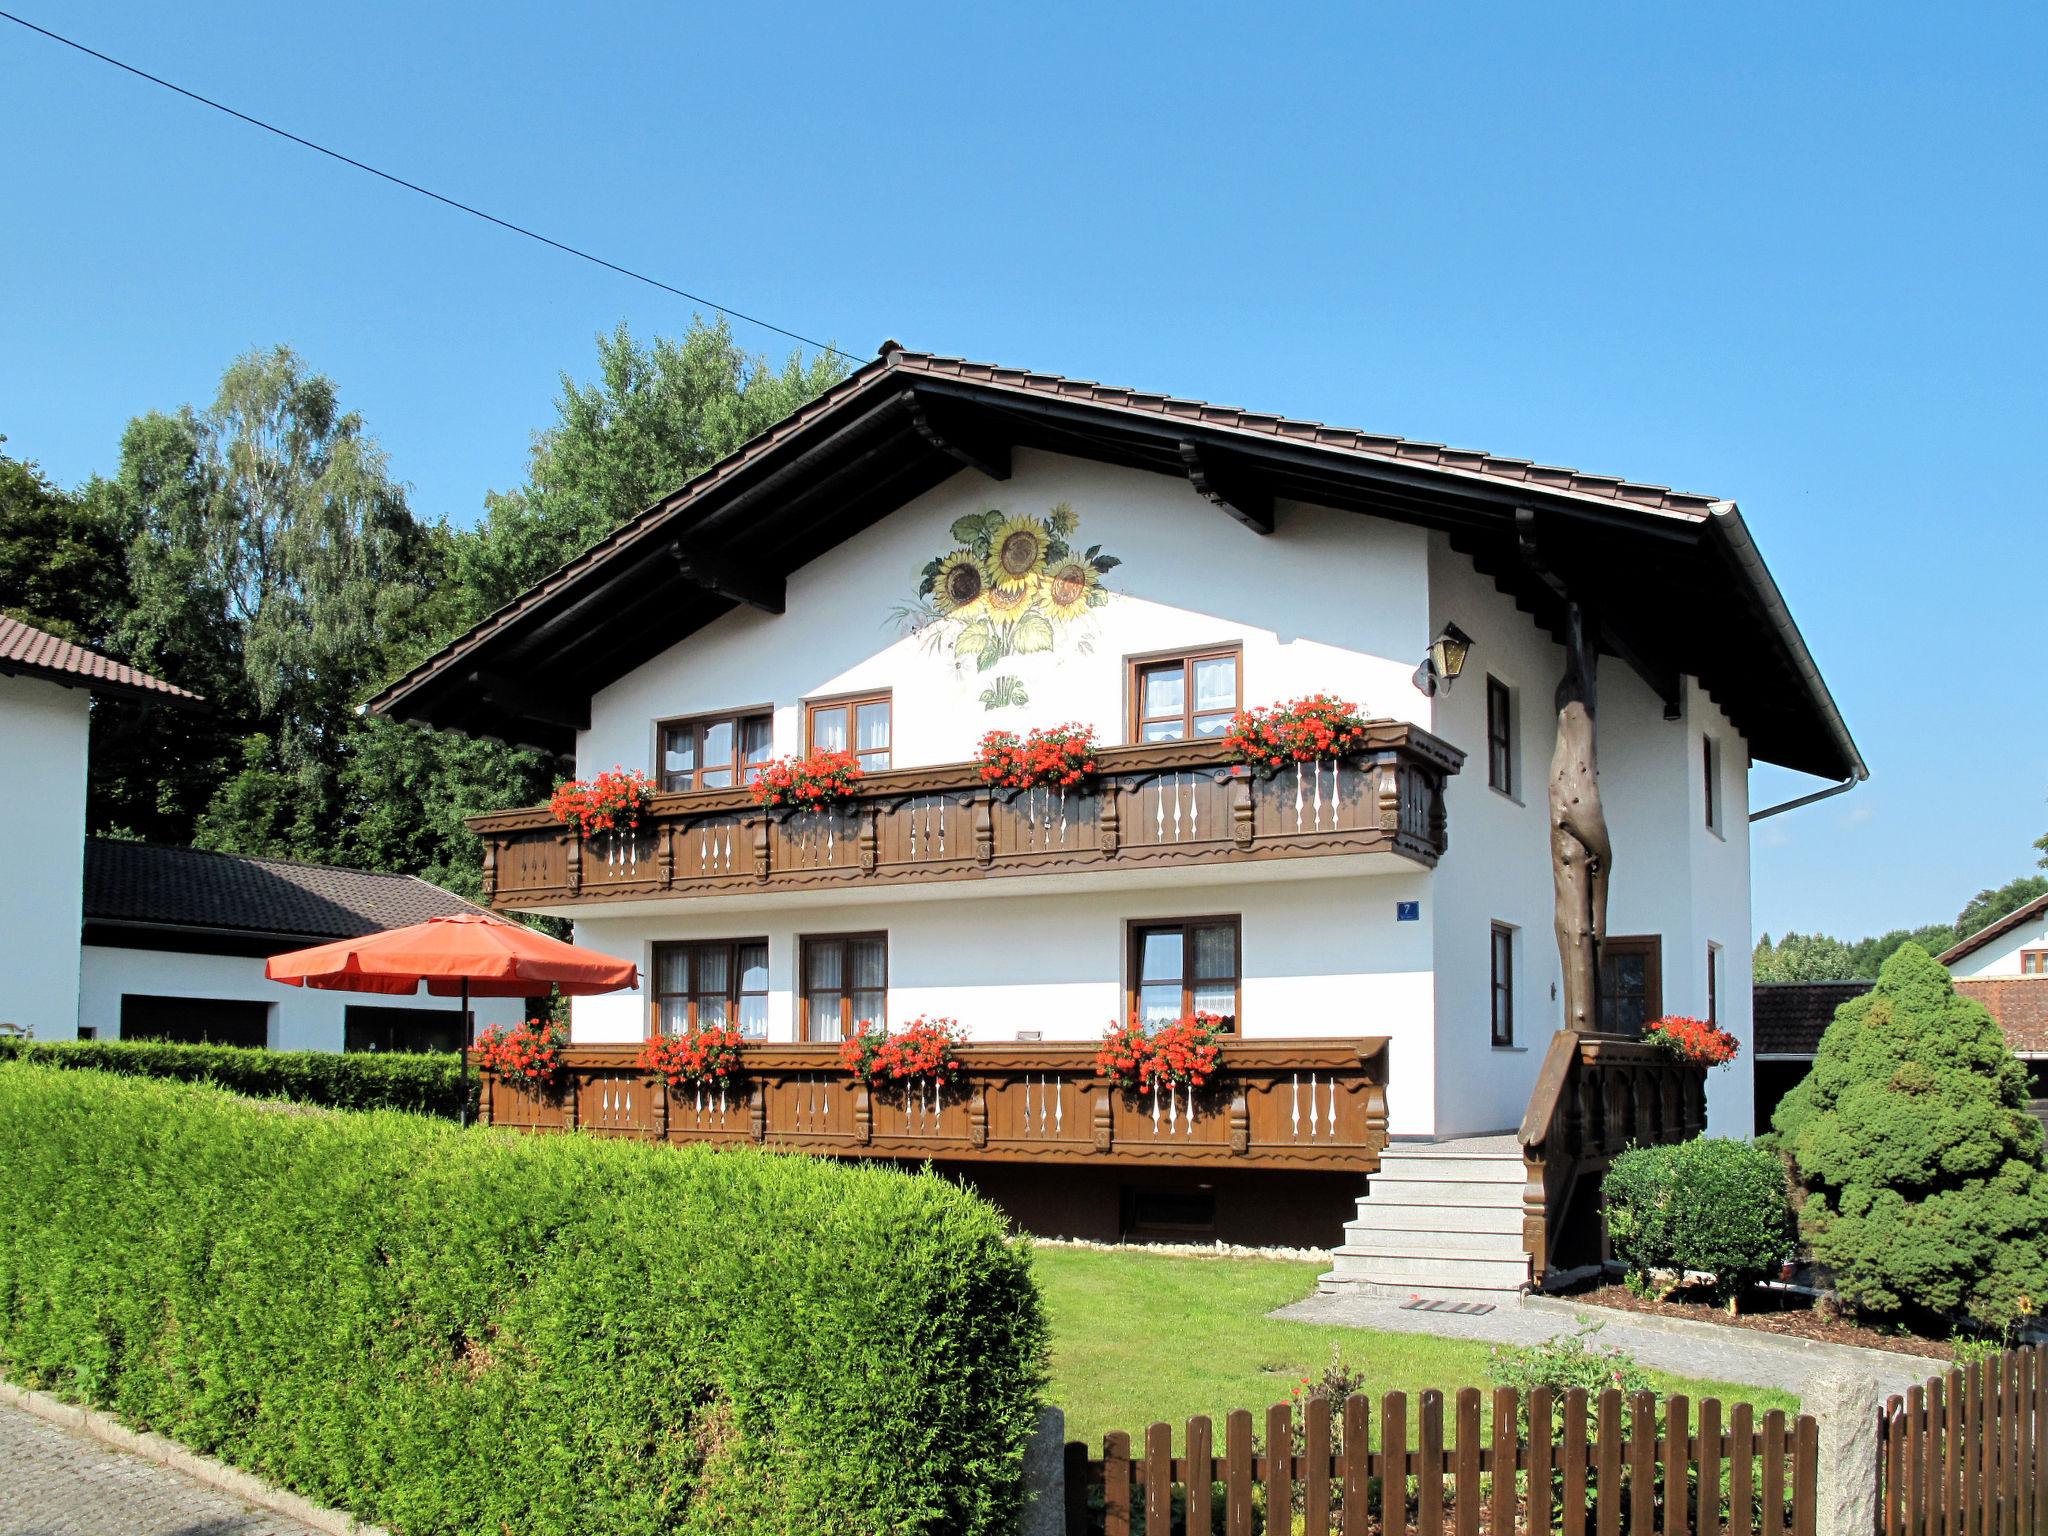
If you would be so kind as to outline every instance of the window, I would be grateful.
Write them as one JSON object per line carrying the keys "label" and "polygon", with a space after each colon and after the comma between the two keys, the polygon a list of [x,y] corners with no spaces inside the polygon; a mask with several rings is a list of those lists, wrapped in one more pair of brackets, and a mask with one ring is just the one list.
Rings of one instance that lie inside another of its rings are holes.
{"label": "window", "polygon": [[852,1037],[868,1024],[887,1025],[886,991],[887,979],[886,933],[849,935],[807,936],[801,940],[801,1000],[804,1038],[810,1041],[834,1041]]}
{"label": "window", "polygon": [[674,1036],[705,1027],[736,1027],[749,1039],[764,1039],[767,1032],[768,950],[765,939],[658,944],[655,953],[655,1022],[659,1034]]}
{"label": "window", "polygon": [[1126,1002],[1132,1015],[1150,1025],[1164,1025],[1197,1012],[1219,1015],[1226,1031],[1235,1032],[1241,1005],[1240,920],[1233,916],[1142,923],[1131,925],[1130,985]]}
{"label": "window", "polygon": [[1718,833],[1722,830],[1722,812],[1720,790],[1720,754],[1718,745],[1712,737],[1702,736],[1705,826]]}
{"label": "window", "polygon": [[267,1046],[270,1004],[260,1001],[123,994],[120,1006],[120,1038],[263,1048]]}
{"label": "window", "polygon": [[1510,796],[1515,795],[1512,719],[1512,696],[1508,686],[1491,676],[1487,677],[1487,723],[1488,779],[1490,787]]}
{"label": "window", "polygon": [[663,792],[726,789],[752,782],[772,753],[771,716],[765,712],[664,722],[659,728],[661,745],[660,787]]}
{"label": "window", "polygon": [[1134,660],[1131,664],[1131,740],[1142,743],[1169,742],[1198,738],[1219,738],[1227,733],[1241,702],[1239,649],[1232,647],[1159,658]]}
{"label": "window", "polygon": [[806,751],[854,751],[864,772],[887,770],[892,762],[891,698],[888,693],[810,703],[807,707]]}
{"label": "window", "polygon": [[[426,1007],[409,1008],[386,1005],[346,1005],[344,1012],[344,1052],[425,1052],[458,1050],[462,1043],[462,1022],[451,1009]],[[466,1016],[473,1023],[473,1014]]]}
{"label": "window", "polygon": [[1707,1023],[1718,1026],[1718,1007],[1719,975],[1722,951],[1720,945],[1711,942],[1707,944],[1706,959]]}
{"label": "window", "polygon": [[1656,935],[1607,938],[1600,946],[1600,1032],[1637,1038],[1647,1022],[1661,1016],[1661,938]]}
{"label": "window", "polygon": [[2022,975],[2048,975],[2048,949],[2027,949],[2020,952],[2020,969]]}
{"label": "window", "polygon": [[1491,929],[1491,1042],[1496,1047],[1511,1047],[1514,1043],[1514,928],[1495,922]]}

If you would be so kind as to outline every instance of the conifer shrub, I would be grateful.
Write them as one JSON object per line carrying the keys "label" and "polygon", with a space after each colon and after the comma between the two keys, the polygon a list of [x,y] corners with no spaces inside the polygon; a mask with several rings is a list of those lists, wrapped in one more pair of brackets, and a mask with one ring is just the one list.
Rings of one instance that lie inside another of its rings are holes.
{"label": "conifer shrub", "polygon": [[1013,1530],[1023,1447],[1035,1420],[1045,1328],[1027,1262],[996,1210],[936,1177],[747,1149],[680,1148],[583,1136],[470,1131],[417,1115],[290,1112],[199,1087],[0,1064],[0,1374],[90,1403],[407,1536],[718,1533],[990,1535]]}
{"label": "conifer shrub", "polygon": [[1614,1256],[1627,1266],[1630,1287],[1645,1295],[1653,1288],[1652,1276],[1659,1271],[1711,1273],[1715,1298],[1728,1301],[1776,1269],[1791,1249],[1793,1225],[1783,1164],[1776,1155],[1752,1142],[1700,1137],[1682,1143],[1630,1149],[1615,1160],[1604,1181],[1608,1231]]}
{"label": "conifer shrub", "polygon": [[476,1109],[477,1077],[472,1071],[465,1087],[459,1055],[451,1051],[430,1053],[282,1051],[245,1047],[153,1041],[34,1041],[0,1037],[0,1061],[12,1058],[48,1065],[213,1084],[250,1097],[272,1097],[342,1109],[392,1109],[457,1118],[467,1093],[471,1113]]}
{"label": "conifer shrub", "polygon": [[1874,990],[1841,1005],[1820,1044],[1813,1070],[1779,1105],[1772,1125],[1804,1196],[1798,1225],[1815,1258],[1832,1270],[1841,1298],[1860,1311],[1876,1315],[1958,1317],[2001,1329],[2048,1291],[2048,1173],[2044,1173],[2042,1127],[2027,1111],[2025,1070],[1982,1005],[1955,993],[1949,974],[1921,948],[1909,943],[1886,960]]}

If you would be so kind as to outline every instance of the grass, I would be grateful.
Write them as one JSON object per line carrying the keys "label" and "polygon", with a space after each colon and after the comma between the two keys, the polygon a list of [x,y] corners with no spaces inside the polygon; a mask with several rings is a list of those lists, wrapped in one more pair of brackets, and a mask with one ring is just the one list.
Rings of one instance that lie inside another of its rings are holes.
{"label": "grass", "polygon": [[[1317,1375],[1330,1363],[1333,1345],[1347,1367],[1365,1370],[1372,1394],[1487,1385],[1488,1346],[1479,1342],[1270,1319],[1265,1313],[1311,1294],[1320,1265],[1276,1259],[1216,1258],[1039,1246],[1032,1260],[1053,1327],[1050,1400],[1065,1409],[1068,1437],[1099,1446],[1103,1433],[1120,1428],[1136,1437],[1154,1420],[1178,1424],[1203,1413],[1219,1421],[1232,1409],[1247,1408],[1258,1418],[1306,1375]],[[1780,1390],[1652,1373],[1656,1389],[1795,1411],[1798,1399]]]}

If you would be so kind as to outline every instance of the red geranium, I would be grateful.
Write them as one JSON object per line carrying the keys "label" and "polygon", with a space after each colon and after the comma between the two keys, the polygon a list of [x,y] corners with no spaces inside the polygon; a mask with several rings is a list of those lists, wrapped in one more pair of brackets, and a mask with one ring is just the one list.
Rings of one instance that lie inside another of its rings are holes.
{"label": "red geranium", "polygon": [[1110,1027],[1097,1054],[1097,1073],[1117,1087],[1128,1090],[1155,1089],[1162,1084],[1197,1089],[1204,1087],[1220,1067],[1222,1019],[1215,1014],[1195,1013],[1152,1031],[1136,1018]]}
{"label": "red geranium", "polygon": [[957,1052],[967,1042],[964,1029],[955,1019],[920,1017],[892,1033],[873,1023],[842,1043],[840,1052],[843,1068],[875,1089],[920,1080],[948,1084],[958,1081],[965,1071]]}
{"label": "red geranium", "polygon": [[634,1064],[652,1079],[664,1080],[672,1089],[689,1085],[724,1086],[739,1076],[744,1037],[737,1028],[713,1026],[674,1036],[659,1036],[648,1041]]}
{"label": "red geranium", "polygon": [[1667,1016],[1653,1021],[1645,1026],[1645,1039],[1660,1046],[1681,1061],[1704,1067],[1722,1066],[1732,1062],[1739,1052],[1740,1044],[1736,1037],[1707,1021],[1681,1016]]}
{"label": "red geranium", "polygon": [[1073,787],[1087,783],[1100,771],[1094,727],[1072,723],[1044,729],[1033,728],[1021,739],[1013,732],[997,730],[986,734],[979,745],[978,758],[983,782],[999,787],[1021,789],[1042,786]]}
{"label": "red geranium", "polygon": [[1367,722],[1356,704],[1321,693],[1275,705],[1238,712],[1225,739],[1235,759],[1250,766],[1259,777],[1266,778],[1288,762],[1303,762],[1340,757],[1364,747]]}
{"label": "red geranium", "polygon": [[560,1052],[566,1043],[559,1024],[534,1018],[516,1026],[495,1026],[482,1032],[473,1047],[479,1072],[502,1077],[538,1092],[548,1092],[558,1087],[566,1068]]}
{"label": "red geranium", "polygon": [[833,804],[851,797],[864,774],[856,755],[846,751],[820,751],[803,758],[781,758],[764,763],[750,788],[756,804],[773,808],[810,808]]}
{"label": "red geranium", "polygon": [[584,838],[600,831],[635,831],[643,805],[654,789],[653,781],[644,773],[617,767],[590,780],[570,779],[558,785],[550,798],[549,809],[559,822],[575,825]]}

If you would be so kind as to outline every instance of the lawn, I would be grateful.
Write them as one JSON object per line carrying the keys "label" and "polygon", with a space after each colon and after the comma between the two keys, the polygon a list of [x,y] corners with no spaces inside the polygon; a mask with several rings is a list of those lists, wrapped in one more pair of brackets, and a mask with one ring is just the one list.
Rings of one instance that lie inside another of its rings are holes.
{"label": "lawn", "polygon": [[[1282,1400],[1303,1375],[1320,1374],[1336,1348],[1346,1366],[1366,1371],[1372,1392],[1487,1385],[1487,1346],[1476,1342],[1276,1320],[1265,1313],[1311,1294],[1320,1265],[1286,1260],[1196,1257],[1041,1246],[1034,1250],[1034,1267],[1052,1324],[1051,1400],[1065,1410],[1068,1437],[1097,1445],[1108,1430],[1123,1429],[1136,1437],[1155,1419],[1179,1425],[1194,1414],[1217,1418],[1238,1407],[1260,1415],[1268,1404]],[[1652,1372],[1657,1389],[1795,1411],[1798,1400],[1783,1392],[1731,1383],[1693,1380]]]}

